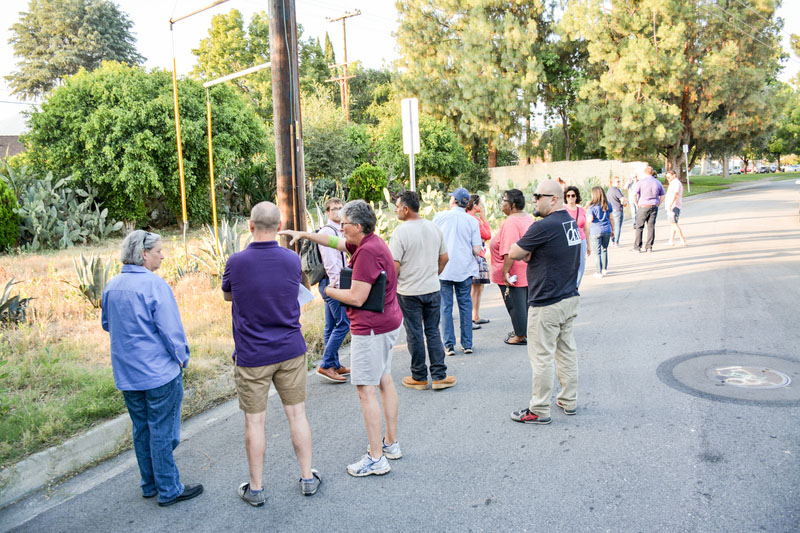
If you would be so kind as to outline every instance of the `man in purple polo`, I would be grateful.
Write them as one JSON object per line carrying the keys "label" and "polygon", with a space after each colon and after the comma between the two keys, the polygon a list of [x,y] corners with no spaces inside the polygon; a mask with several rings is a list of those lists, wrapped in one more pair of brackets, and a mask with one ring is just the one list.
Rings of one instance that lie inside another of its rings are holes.
{"label": "man in purple polo", "polygon": [[232,302],[232,315],[234,344],[234,375],[240,408],[245,414],[245,440],[250,480],[240,485],[238,491],[240,497],[252,506],[263,506],[266,499],[262,485],[263,464],[266,443],[265,434],[266,406],[271,382],[275,385],[289,423],[291,438],[301,471],[300,488],[304,496],[314,495],[321,482],[318,472],[312,469],[312,444],[310,428],[305,409],[307,369],[305,356],[306,346],[301,330],[298,294],[301,277],[300,260],[296,253],[278,246],[276,235],[281,226],[279,209],[272,202],[261,202],[252,208],[249,224],[253,240],[244,251],[234,254],[228,259],[223,277],[222,288],[225,300]]}
{"label": "man in purple polo", "polygon": [[648,229],[647,240],[645,244],[645,251],[652,252],[655,238],[655,226],[658,208],[664,200],[665,192],[662,184],[653,175],[653,168],[649,166],[645,168],[645,176],[633,186],[633,198],[636,204],[636,227],[633,251],[643,252],[642,245],[643,230],[646,223]]}

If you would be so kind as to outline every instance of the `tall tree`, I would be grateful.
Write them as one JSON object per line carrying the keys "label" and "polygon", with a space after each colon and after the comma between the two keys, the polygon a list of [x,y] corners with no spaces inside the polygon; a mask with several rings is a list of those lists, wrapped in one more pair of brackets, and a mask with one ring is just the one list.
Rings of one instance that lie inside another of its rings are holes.
{"label": "tall tree", "polygon": [[328,65],[332,65],[336,63],[335,52],[331,41],[328,32],[325,33],[324,56],[325,60]]}
{"label": "tall tree", "polygon": [[779,99],[780,111],[775,133],[769,141],[767,145],[769,152],[777,157],[777,164],[780,169],[780,159],[782,155],[800,153],[800,93],[789,85],[784,85]]}
{"label": "tall tree", "polygon": [[463,140],[474,146],[476,137],[489,142],[489,167],[496,166],[496,144],[502,138],[508,139],[520,133],[520,120],[528,116],[531,105],[538,99],[542,68],[538,58],[543,9],[542,0],[410,0],[396,3],[399,13],[398,44],[401,54],[398,64],[405,72],[399,79],[402,89],[419,97],[423,108],[436,117],[445,118],[458,130]]}
{"label": "tall tree", "polygon": [[611,156],[627,158],[644,158],[660,155],[667,159],[667,167],[681,173],[682,144],[690,145],[690,167],[701,154],[717,151],[722,147],[742,146],[769,128],[773,121],[774,106],[768,101],[769,87],[778,73],[780,56],[779,35],[780,21],[774,19],[779,0],[766,0],[744,4],[736,0],[719,0],[715,3],[692,0],[678,2],[671,0],[624,0],[611,4],[598,0],[577,0],[570,3],[564,22],[574,36],[588,41],[589,61],[602,70],[600,76],[586,83],[581,90],[582,104],[578,106],[578,115],[583,123],[600,130],[600,143]]}
{"label": "tall tree", "polygon": [[[202,40],[197,48],[191,51],[199,59],[191,73],[203,80],[213,79],[271,61],[269,41],[269,22],[267,14],[263,12],[253,14],[246,31],[242,13],[233,8],[229,13],[215,15],[212,19],[208,37]],[[248,96],[261,117],[267,119],[272,119],[272,94],[271,73],[268,68],[233,80],[232,83]]]}
{"label": "tall tree", "polygon": [[19,21],[11,26],[11,37],[9,41],[17,58],[19,70],[5,77],[12,89],[12,94],[16,94],[25,99],[42,96],[60,84],[63,79],[78,72],[82,68],[90,71],[98,68],[103,60],[112,60],[132,65],[142,63],[145,59],[136,51],[135,38],[131,32],[134,23],[111,0],[30,0],[27,12],[22,12]]}

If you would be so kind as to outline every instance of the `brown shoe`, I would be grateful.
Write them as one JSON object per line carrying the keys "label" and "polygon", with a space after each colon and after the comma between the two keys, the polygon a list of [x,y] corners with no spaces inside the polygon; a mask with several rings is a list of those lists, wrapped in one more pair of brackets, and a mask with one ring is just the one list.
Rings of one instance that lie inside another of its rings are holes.
{"label": "brown shoe", "polygon": [[341,376],[345,376],[350,375],[350,368],[341,366],[335,372]]}
{"label": "brown shoe", "polygon": [[338,374],[335,370],[331,368],[327,368],[319,367],[317,372],[320,376],[329,381],[337,383],[343,383],[347,382],[347,378]]}
{"label": "brown shoe", "polygon": [[456,384],[456,380],[455,376],[450,375],[441,380],[437,380],[432,382],[432,386],[433,390],[439,390],[448,388],[452,387]]}
{"label": "brown shoe", "polygon": [[406,387],[419,390],[424,390],[428,389],[428,384],[427,380],[425,381],[420,381],[414,380],[411,376],[407,376],[402,379],[402,384]]}

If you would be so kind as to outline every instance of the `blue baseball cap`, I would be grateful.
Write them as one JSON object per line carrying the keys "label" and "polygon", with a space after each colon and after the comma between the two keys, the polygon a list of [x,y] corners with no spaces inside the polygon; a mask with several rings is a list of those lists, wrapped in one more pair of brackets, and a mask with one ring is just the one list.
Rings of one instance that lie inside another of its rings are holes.
{"label": "blue baseball cap", "polygon": [[470,194],[466,188],[460,187],[454,190],[450,195],[450,196],[454,197],[457,203],[466,205],[469,202]]}

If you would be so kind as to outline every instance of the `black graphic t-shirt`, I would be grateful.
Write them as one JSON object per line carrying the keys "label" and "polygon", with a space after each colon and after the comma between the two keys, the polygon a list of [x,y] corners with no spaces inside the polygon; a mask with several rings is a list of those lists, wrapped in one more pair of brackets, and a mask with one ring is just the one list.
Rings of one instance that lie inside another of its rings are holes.
{"label": "black graphic t-shirt", "polygon": [[581,238],[576,221],[564,210],[558,210],[532,225],[516,244],[532,255],[527,267],[528,293],[528,302],[530,306],[541,307],[553,304],[570,297],[579,295],[577,288],[577,276],[580,262]]}

